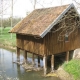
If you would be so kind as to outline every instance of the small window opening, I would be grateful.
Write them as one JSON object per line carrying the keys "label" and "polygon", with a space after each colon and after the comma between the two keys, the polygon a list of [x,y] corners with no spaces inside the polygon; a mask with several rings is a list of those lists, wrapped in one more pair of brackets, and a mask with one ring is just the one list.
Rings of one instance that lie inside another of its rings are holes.
{"label": "small window opening", "polygon": [[65,42],[68,42],[69,40],[69,36],[67,32],[65,35]]}

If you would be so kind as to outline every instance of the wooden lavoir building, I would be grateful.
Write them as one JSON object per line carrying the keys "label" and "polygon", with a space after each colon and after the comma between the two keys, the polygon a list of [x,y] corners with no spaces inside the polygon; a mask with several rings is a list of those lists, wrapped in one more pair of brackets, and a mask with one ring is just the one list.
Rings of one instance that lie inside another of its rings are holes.
{"label": "wooden lavoir building", "polygon": [[[47,64],[46,66],[47,60],[47,56],[51,55],[52,56],[51,59],[51,69],[53,72],[54,68],[54,56],[57,54],[61,54],[62,52],[66,52],[66,60],[70,59],[69,58],[69,51],[74,50],[78,48],[80,48],[80,36],[79,19],[79,15],[74,5],[72,4],[69,5],[65,5],[56,7],[47,8],[37,9],[35,10],[26,17],[13,27],[11,31],[9,32],[14,33],[16,33],[16,39],[17,53],[17,57],[19,57],[20,53],[20,49],[23,50],[24,50],[25,54],[25,59],[27,59],[27,52],[29,52],[33,54],[33,58],[34,56],[34,54],[39,56],[42,56],[43,57],[44,73],[45,75],[47,71]],[[38,62],[40,62],[39,59]]]}

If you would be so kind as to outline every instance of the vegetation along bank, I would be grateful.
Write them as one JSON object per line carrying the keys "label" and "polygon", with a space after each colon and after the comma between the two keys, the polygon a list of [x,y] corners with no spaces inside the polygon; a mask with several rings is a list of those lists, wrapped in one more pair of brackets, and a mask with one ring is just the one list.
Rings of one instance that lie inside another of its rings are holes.
{"label": "vegetation along bank", "polygon": [[[65,63],[62,66],[60,70],[58,70],[59,71],[58,73],[60,77],[63,78],[64,80],[67,80],[67,79],[69,80],[68,78],[71,76],[74,78],[73,80],[79,80],[80,79],[80,60],[79,59],[74,59],[74,60],[69,61],[68,63]],[[10,34],[9,31],[11,29],[11,27],[2,28],[2,31],[0,27],[0,31],[2,32],[0,33],[0,45],[1,47],[6,47],[7,48],[13,49],[16,50],[16,35],[15,34]],[[67,79],[66,78],[67,76],[63,76],[63,75],[66,75],[65,72],[67,72],[67,74],[69,74],[70,76],[69,75]],[[61,70],[61,69],[63,69]],[[65,70],[63,71],[63,70]],[[64,72],[64,71],[66,71]],[[60,74],[59,73],[60,72]],[[64,73],[63,73],[64,72]],[[62,74],[62,75],[61,74]],[[71,78],[70,79],[71,79]]]}

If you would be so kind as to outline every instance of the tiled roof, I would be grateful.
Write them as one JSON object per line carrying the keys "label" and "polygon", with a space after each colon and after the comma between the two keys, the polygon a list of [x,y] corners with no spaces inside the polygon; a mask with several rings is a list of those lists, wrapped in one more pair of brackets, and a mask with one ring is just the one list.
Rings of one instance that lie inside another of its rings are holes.
{"label": "tiled roof", "polygon": [[48,29],[52,23],[54,23],[57,18],[62,14],[63,11],[63,14],[70,5],[63,5],[65,6],[61,6],[48,8],[37,9],[35,10],[26,17],[24,19],[14,26],[10,32],[15,33],[29,35],[34,35],[42,37],[44,37],[46,34],[43,34],[46,32],[47,33],[46,30],[48,30]]}

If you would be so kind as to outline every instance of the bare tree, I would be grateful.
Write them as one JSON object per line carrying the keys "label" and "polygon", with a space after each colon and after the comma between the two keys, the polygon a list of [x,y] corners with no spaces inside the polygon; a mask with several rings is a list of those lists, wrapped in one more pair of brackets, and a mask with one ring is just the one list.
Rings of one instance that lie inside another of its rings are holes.
{"label": "bare tree", "polygon": [[61,1],[61,6],[62,4],[62,0]]}
{"label": "bare tree", "polygon": [[[11,11],[11,29],[13,26],[13,0],[12,0]],[[12,38],[12,32],[11,34],[11,40]]]}
{"label": "bare tree", "polygon": [[2,33],[3,21],[3,0],[1,0],[1,35],[2,37]]}
{"label": "bare tree", "polygon": [[34,0],[34,10],[36,6],[36,0]]}
{"label": "bare tree", "polygon": [[[2,34],[2,28],[4,28],[3,23],[3,19],[4,15],[11,15],[11,27],[13,27],[13,5],[15,2],[15,0],[0,0],[0,10],[1,22],[1,36]],[[7,9],[8,11],[9,9],[11,13],[7,13]],[[11,33],[11,37],[12,39],[12,35]],[[11,8],[12,9],[10,9],[10,8]]]}
{"label": "bare tree", "polygon": [[73,0],[75,3],[77,7],[77,9],[80,9],[80,0]]}

